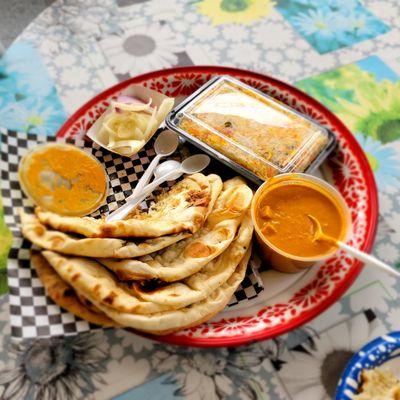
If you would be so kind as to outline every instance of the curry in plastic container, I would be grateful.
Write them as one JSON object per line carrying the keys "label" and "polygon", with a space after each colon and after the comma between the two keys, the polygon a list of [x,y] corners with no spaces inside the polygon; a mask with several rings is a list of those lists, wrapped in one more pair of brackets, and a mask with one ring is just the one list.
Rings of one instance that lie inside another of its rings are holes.
{"label": "curry in plastic container", "polygon": [[37,205],[48,211],[56,212],[61,215],[78,216],[87,215],[94,211],[104,203],[108,188],[108,181],[106,173],[100,162],[95,157],[72,145],[61,143],[50,143],[37,147],[26,154],[22,159],[19,166],[19,180],[24,193]]}
{"label": "curry in plastic container", "polygon": [[283,272],[297,272],[331,256],[337,249],[336,245],[330,242],[321,240],[315,240],[315,226],[311,218],[318,220],[325,234],[335,239],[345,241],[351,233],[351,220],[348,208],[343,198],[336,189],[321,179],[310,175],[299,173],[290,173],[277,176],[268,180],[257,191],[253,199],[251,210],[260,254],[273,268]]}
{"label": "curry in plastic container", "polygon": [[276,100],[232,78],[223,76],[211,81],[171,112],[166,121],[169,128],[177,131],[196,145],[247,177],[259,183],[279,173],[307,171],[321,162],[333,148],[335,140],[333,134],[309,119]]}

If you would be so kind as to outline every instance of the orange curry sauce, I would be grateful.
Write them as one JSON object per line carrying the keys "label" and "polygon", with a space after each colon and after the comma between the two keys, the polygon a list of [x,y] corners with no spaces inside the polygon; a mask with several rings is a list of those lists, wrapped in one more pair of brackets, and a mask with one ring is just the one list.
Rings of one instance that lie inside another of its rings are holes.
{"label": "orange curry sauce", "polygon": [[21,183],[24,189],[33,199],[37,204],[50,211],[65,215],[83,216],[93,211],[104,201],[107,188],[107,179],[104,170],[99,162],[81,150],[70,145],[60,144],[50,144],[38,148],[27,154],[21,162],[19,172]]}
{"label": "orange curry sauce", "polygon": [[342,239],[346,230],[346,220],[342,208],[327,191],[311,182],[299,180],[289,182],[283,181],[268,188],[262,193],[256,206],[256,223],[265,239],[277,249],[295,257],[313,257],[322,256],[333,250],[332,244],[325,241],[314,241],[315,228],[308,215],[314,216],[320,223],[324,233],[336,239]]}

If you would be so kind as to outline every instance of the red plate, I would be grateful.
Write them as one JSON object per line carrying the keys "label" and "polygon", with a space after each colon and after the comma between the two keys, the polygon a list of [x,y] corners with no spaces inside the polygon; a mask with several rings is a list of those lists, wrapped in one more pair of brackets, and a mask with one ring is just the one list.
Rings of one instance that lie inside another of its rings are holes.
{"label": "red plate", "polygon": [[[144,74],[120,83],[99,94],[75,112],[61,128],[56,136],[69,137],[79,134],[83,135],[109,104],[109,100],[130,84],[141,84],[173,97],[188,96],[215,75],[230,75],[276,98],[331,129],[337,136],[339,145],[336,153],[323,165],[324,177],[332,182],[342,194],[350,208],[353,222],[353,233],[352,245],[367,252],[371,249],[375,235],[378,217],[377,190],[373,174],[365,155],[352,134],[338,118],[318,102],[294,87],[273,78],[253,72],[231,68],[219,67],[192,66],[162,70]],[[158,340],[175,344],[206,347],[238,345],[261,339],[268,339],[296,328],[317,316],[341,297],[358,275],[361,269],[361,263],[342,253],[338,254],[325,262],[299,275],[282,274],[272,271],[262,273],[265,289],[259,296],[236,307],[228,308],[208,322],[172,335],[154,338]]]}

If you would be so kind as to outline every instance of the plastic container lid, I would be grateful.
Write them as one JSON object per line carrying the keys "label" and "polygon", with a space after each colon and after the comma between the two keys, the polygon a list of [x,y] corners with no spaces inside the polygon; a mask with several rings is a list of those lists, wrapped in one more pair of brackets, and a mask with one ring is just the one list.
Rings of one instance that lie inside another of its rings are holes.
{"label": "plastic container lid", "polygon": [[223,76],[217,79],[205,89],[200,89],[182,108],[178,107],[171,128],[175,128],[180,132],[190,136],[197,145],[203,143],[216,151],[216,155],[223,155],[241,166],[263,180],[280,173],[293,172],[303,172],[334,142],[334,138],[327,130],[283,104],[232,78]]}

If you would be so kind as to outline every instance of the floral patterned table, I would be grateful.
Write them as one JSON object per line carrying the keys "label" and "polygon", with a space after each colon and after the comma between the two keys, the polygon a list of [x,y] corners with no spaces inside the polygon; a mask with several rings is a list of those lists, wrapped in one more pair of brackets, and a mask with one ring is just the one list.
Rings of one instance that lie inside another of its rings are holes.
{"label": "floral patterned table", "polygon": [[[97,92],[119,81],[143,72],[178,65],[209,64],[234,66],[259,71],[293,83],[321,101],[338,115],[354,133],[365,151],[378,180],[380,203],[380,224],[373,253],[400,269],[400,77],[400,3],[396,0],[199,0],[60,0],[44,11],[23,33],[0,59],[0,129],[52,135],[70,114]],[[304,327],[274,340],[238,348],[190,349],[158,344],[123,330],[98,331],[67,338],[41,339],[17,342],[10,337],[6,260],[12,237],[0,219],[0,348],[0,397],[6,399],[32,398],[43,399],[65,398],[128,399],[273,399],[316,400],[332,398],[340,374],[352,353],[374,337],[400,327],[400,302],[397,295],[400,285],[392,277],[366,268],[348,293],[325,313]]]}

